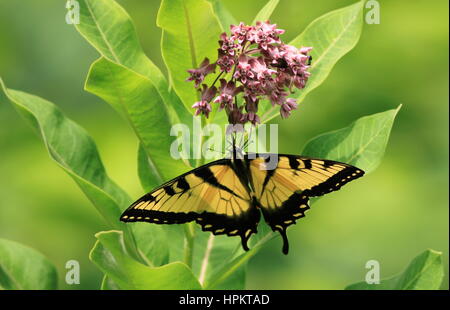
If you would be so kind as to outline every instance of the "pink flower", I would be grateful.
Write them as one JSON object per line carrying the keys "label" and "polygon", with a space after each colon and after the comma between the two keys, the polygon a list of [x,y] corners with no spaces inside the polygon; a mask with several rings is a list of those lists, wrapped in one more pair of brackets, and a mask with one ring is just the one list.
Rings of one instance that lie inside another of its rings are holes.
{"label": "pink flower", "polygon": [[291,111],[297,109],[298,105],[296,102],[296,100],[292,98],[288,98],[281,106],[280,113],[282,118],[288,118],[290,115]]}
{"label": "pink flower", "polygon": [[262,87],[266,87],[268,83],[273,82],[272,74],[276,73],[276,71],[267,67],[262,57],[255,58],[244,55],[239,56],[239,63],[236,71],[233,78],[239,79],[242,83],[247,85],[250,88],[256,89],[260,86]]}
{"label": "pink flower", "polygon": [[258,115],[256,114],[258,110],[258,104],[259,100],[257,99],[254,100],[251,96],[244,96],[245,102],[246,102],[245,107],[246,112],[247,110],[247,114],[243,114],[241,120],[243,123],[250,122],[254,125],[258,123],[260,123],[260,119]]}
{"label": "pink flower", "polygon": [[235,54],[235,49],[240,47],[240,45],[235,43],[235,41],[227,36],[226,33],[222,33],[220,37],[219,44],[220,46],[219,51],[220,51],[224,54],[232,56],[236,55]]}
{"label": "pink flower", "polygon": [[248,81],[245,85],[245,86],[244,90],[245,94],[244,98],[249,97],[247,98],[251,98],[252,101],[257,101],[259,96],[263,95],[264,94],[264,90],[261,86],[261,84],[257,81],[255,81],[251,80],[253,81]]}
{"label": "pink flower", "polygon": [[203,84],[202,87],[203,87],[202,91],[201,100],[195,103],[192,107],[196,109],[195,115],[198,115],[202,113],[208,118],[209,114],[212,110],[210,103],[212,99],[216,94],[217,90],[215,86],[208,88],[207,85]]}
{"label": "pink flower", "polygon": [[294,85],[298,88],[301,89],[305,87],[307,81],[310,74],[309,72],[303,72],[303,74],[294,76],[293,81]]}
{"label": "pink flower", "polygon": [[242,123],[250,122],[254,125],[260,123],[260,119],[258,115],[256,113],[250,112],[246,114],[244,114],[242,115],[241,120]]}
{"label": "pink flower", "polygon": [[219,50],[219,57],[217,61],[217,65],[219,66],[221,71],[226,72],[230,72],[235,64],[235,58],[234,56],[230,56],[226,54],[223,53],[223,51]]}
{"label": "pink flower", "polygon": [[285,86],[289,87],[291,86],[292,76],[284,70],[280,70],[275,80],[277,85],[279,88],[283,88]]}
{"label": "pink flower", "polygon": [[256,113],[258,111],[258,107],[259,99],[255,96],[244,95],[245,104],[245,108],[247,112],[252,112]]}
{"label": "pink flower", "polygon": [[292,70],[296,67],[300,67],[301,70],[305,65],[306,67],[309,57],[306,53],[311,49],[303,48],[303,53],[302,50],[290,45],[282,45],[280,48],[282,57],[287,64]]}
{"label": "pink flower", "polygon": [[227,82],[224,78],[220,80],[221,85],[219,91],[220,95],[215,98],[214,103],[220,103],[220,107],[219,108],[220,110],[226,107],[228,107],[230,110],[234,109],[234,104],[233,102],[234,98],[237,94],[243,90],[243,86],[237,87],[236,87],[234,82],[232,81]]}
{"label": "pink flower", "polygon": [[185,81],[195,81],[195,87],[197,88],[203,81],[206,75],[207,75],[215,70],[215,68],[216,64],[210,64],[208,58],[205,58],[203,62],[201,63],[199,68],[187,70],[187,71],[191,76]]}
{"label": "pink flower", "polygon": [[262,57],[258,57],[257,59],[253,58],[251,58],[248,62],[250,65],[250,67],[254,74],[256,74],[256,78],[261,84],[264,88],[267,84],[267,82],[269,82],[273,81],[272,74],[278,73],[276,71],[268,68],[265,63]]}
{"label": "pink flower", "polygon": [[251,69],[251,67],[249,63],[249,57],[248,57],[244,54],[243,54],[239,56],[238,61],[238,66],[237,64],[235,75],[234,73],[233,78],[239,79],[241,83],[245,84],[247,82],[247,78],[253,79],[254,76],[250,69]]}
{"label": "pink flower", "polygon": [[300,53],[305,54],[303,55],[307,55],[312,49],[312,47],[304,47],[300,48]]}
{"label": "pink flower", "polygon": [[[280,105],[280,113],[282,118],[286,118],[298,107],[295,99],[287,97],[297,88],[304,89],[310,75],[309,69],[311,64],[311,47],[297,47],[283,43],[280,39],[280,35],[285,31],[276,27],[278,26],[267,21],[258,23],[254,26],[246,25],[242,22],[237,25],[230,26],[231,34],[222,33],[219,40],[218,57],[215,64],[210,64],[208,59],[204,60],[198,69],[189,70],[191,77],[187,79],[195,82],[196,89],[204,80],[206,75],[214,71],[216,64],[220,69],[220,73],[209,88],[203,84],[201,100],[193,105],[196,115],[201,114],[208,116],[212,109],[211,100],[219,104],[219,110],[225,110],[230,124],[241,125],[249,122],[255,125],[261,121],[258,115],[258,106],[260,101],[264,104],[266,98],[273,106]],[[221,76],[219,91],[213,86]],[[244,93],[242,97],[237,97],[240,92]]]}
{"label": "pink flower", "polygon": [[228,116],[229,125],[230,124],[234,124],[232,125],[239,124],[243,124],[243,120],[242,122],[243,117],[242,110],[242,106],[240,107],[229,111]]}
{"label": "pink flower", "polygon": [[262,52],[270,63],[270,64],[274,64],[277,65],[279,59],[283,59],[283,53],[278,46],[270,45],[267,49],[262,51]]}
{"label": "pink flower", "polygon": [[252,40],[259,45],[259,47],[266,51],[269,45],[276,43],[280,43],[279,35],[284,33],[284,30],[276,28],[277,24],[271,24],[268,22],[257,22],[255,30],[253,34]]}
{"label": "pink flower", "polygon": [[231,34],[231,38],[232,40],[236,40],[241,44],[248,39],[253,36],[252,32],[254,31],[254,27],[246,25],[242,22],[237,26],[233,25],[230,26]]}
{"label": "pink flower", "polygon": [[272,106],[277,105],[281,105],[285,103],[286,102],[286,98],[288,94],[284,89],[285,88],[277,87],[276,88],[268,89],[266,91],[267,96],[270,101],[272,105]]}

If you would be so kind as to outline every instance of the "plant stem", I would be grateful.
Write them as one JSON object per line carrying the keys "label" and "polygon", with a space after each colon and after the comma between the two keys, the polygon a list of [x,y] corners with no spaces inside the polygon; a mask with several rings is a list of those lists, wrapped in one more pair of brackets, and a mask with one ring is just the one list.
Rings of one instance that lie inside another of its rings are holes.
{"label": "plant stem", "polygon": [[194,246],[195,232],[194,228],[195,222],[191,222],[184,225],[185,235],[184,256],[184,262],[190,269],[192,266],[193,250]]}
{"label": "plant stem", "polygon": [[212,88],[219,79],[222,75],[223,74],[223,70],[222,73],[221,71],[219,75],[218,73],[218,75],[215,79],[211,86]]}

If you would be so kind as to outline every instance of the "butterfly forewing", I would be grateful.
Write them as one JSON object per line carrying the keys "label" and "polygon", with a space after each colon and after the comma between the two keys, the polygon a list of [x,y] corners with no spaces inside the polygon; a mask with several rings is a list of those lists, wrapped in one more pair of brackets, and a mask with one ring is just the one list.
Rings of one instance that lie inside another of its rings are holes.
{"label": "butterfly forewing", "polygon": [[241,236],[243,247],[248,250],[247,241],[252,233],[256,233],[256,228],[260,218],[260,214],[246,187],[241,182],[228,159],[222,159],[193,170],[170,181],[142,197],[134,203],[123,213],[121,220],[126,222],[143,221],[162,224],[184,223],[194,221],[201,225],[203,231],[210,231],[214,234],[226,234],[230,236],[237,235]]}

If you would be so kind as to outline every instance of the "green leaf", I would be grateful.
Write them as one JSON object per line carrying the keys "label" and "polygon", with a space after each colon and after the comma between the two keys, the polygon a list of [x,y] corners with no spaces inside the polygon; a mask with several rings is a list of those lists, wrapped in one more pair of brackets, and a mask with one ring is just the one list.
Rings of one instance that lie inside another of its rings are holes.
{"label": "green leaf", "polygon": [[[232,260],[235,254],[241,247],[239,238],[233,238],[226,236],[214,236],[214,234],[202,232],[201,229],[196,229],[196,234],[192,269],[201,284],[211,281],[216,273],[231,260]],[[224,283],[219,289],[245,289],[245,273],[241,272],[229,281]]]}
{"label": "green leaf", "polygon": [[354,4],[328,13],[317,19],[310,24],[301,35],[289,43],[295,46],[313,46],[311,53],[313,60],[310,70],[311,74],[306,86],[299,94],[298,98],[300,101],[312,90],[320,85],[327,77],[338,60],[354,48],[359,40],[362,31],[363,21],[363,7],[364,1],[360,1]]}
{"label": "green leaf", "polygon": [[145,192],[149,192],[161,184],[158,181],[158,177],[154,173],[154,168],[151,161],[150,161],[144,148],[141,143],[139,143],[138,154],[137,158],[138,164],[138,174],[141,185]]}
{"label": "green leaf", "polygon": [[112,62],[122,65],[137,73],[147,77],[154,86],[165,103],[169,112],[170,118],[176,123],[180,122],[187,123],[192,115],[192,111],[185,108],[176,94],[169,87],[166,79],[159,68],[145,55],[140,44],[136,31],[131,19],[125,10],[113,0],[80,0],[80,24],[74,25],[81,35],[104,57]]}
{"label": "green leaf", "polygon": [[[311,74],[305,88],[297,91],[295,96],[299,102],[303,101],[307,94],[323,83],[330,73],[336,63],[346,54],[353,49],[359,40],[362,31],[363,21],[363,7],[364,1],[360,1],[354,4],[328,13],[315,20],[297,37],[288,44],[298,47],[305,46],[309,46],[313,47],[311,53],[312,59],[312,63],[309,70]],[[271,105],[264,105],[268,108],[263,113],[263,121],[265,122],[275,117],[279,114],[277,109],[269,107]]]}
{"label": "green leaf", "polygon": [[230,28],[230,25],[237,25],[238,23],[229,10],[223,5],[222,0],[207,0],[211,3],[214,13],[218,20],[220,24],[221,30],[224,32],[229,32]]}
{"label": "green leaf", "polygon": [[302,153],[302,155],[339,161],[354,165],[368,173],[372,172],[380,163],[385,151],[394,120],[401,106],[396,109],[390,110],[368,116],[362,117],[357,120],[349,126],[338,130],[322,134],[314,138],[307,143]]}
{"label": "green leaf", "polygon": [[277,6],[279,2],[279,0],[269,0],[263,8],[259,11],[251,25],[255,25],[258,21],[263,22],[264,22],[270,19],[270,17]]}
{"label": "green leaf", "polygon": [[66,172],[70,175],[103,217],[112,227],[125,231],[133,252],[134,243],[130,232],[125,224],[119,221],[122,210],[130,204],[131,199],[121,188],[108,177],[96,147],[95,143],[85,130],[73,121],[69,119],[52,103],[39,97],[7,88],[0,78],[0,83],[6,96],[13,104],[17,111],[27,119],[42,138],[51,158]]}
{"label": "green leaf", "polygon": [[125,247],[122,232],[118,231],[109,231],[107,232],[101,232],[96,234],[97,241],[90,254],[90,258],[116,285],[122,289],[168,290],[173,289],[201,289],[200,285],[190,269],[185,264],[178,262],[169,264],[159,267],[152,268],[139,263],[129,256]]}
{"label": "green leaf", "polygon": [[[272,231],[269,226],[264,223],[260,223],[258,227],[258,234],[254,235],[250,240],[250,250],[246,252],[241,249],[240,243],[237,243],[238,249],[232,253],[231,259],[223,260],[221,264],[217,264],[218,266],[212,271],[210,276],[207,279],[204,284],[205,289],[231,289],[229,288],[238,289],[242,286],[242,290],[245,283],[245,271],[247,263],[253,256],[257,254],[262,247],[269,241],[280,236]],[[232,287],[237,285],[237,287]]]}
{"label": "green leaf", "polygon": [[187,70],[198,67],[198,66],[206,56],[213,62],[217,55],[217,43],[221,30],[220,26],[213,12],[211,4],[205,0],[162,0],[157,19],[157,25],[163,29],[162,40],[162,53],[163,59],[168,69],[170,79],[170,83],[186,107],[190,110],[193,103],[197,101],[198,94],[192,83],[185,82],[188,76]]}
{"label": "green leaf", "polygon": [[146,263],[148,266],[155,267],[163,265],[169,263],[170,245],[169,239],[167,237],[167,226],[156,225],[142,222],[137,222],[132,224],[132,228],[139,251],[143,254],[142,256],[146,258]]}
{"label": "green leaf", "polygon": [[[225,289],[245,289],[245,280],[246,276],[245,271],[247,261],[269,240],[276,236],[267,225],[262,222],[258,228],[259,233],[251,238],[249,244],[251,251],[247,252],[242,250],[241,243],[239,238],[224,236],[215,236],[210,233],[201,231],[199,227],[195,226],[192,266],[192,271],[204,288]],[[184,257],[183,247],[185,240],[184,233],[181,225],[168,225],[165,230],[167,234],[167,240],[170,240],[170,261],[182,261]],[[211,282],[215,282],[213,287],[208,286]],[[241,260],[235,260],[242,255]],[[219,278],[219,281],[214,281]]]}
{"label": "green leaf", "polygon": [[148,77],[161,93],[163,97],[167,96],[168,85],[164,76],[160,70],[144,53],[140,45],[136,31],[131,19],[125,10],[113,0],[80,0],[80,23],[74,25],[80,34],[104,57],[115,63],[121,64],[131,69],[136,72]]}
{"label": "green leaf", "polygon": [[94,62],[89,73],[86,84],[86,90],[100,97],[125,115],[128,119],[146,152],[148,156],[148,162],[153,173],[151,182],[156,183],[161,183],[170,179],[186,171],[189,167],[181,160],[175,160],[171,157],[170,150],[171,145],[170,136],[171,124],[165,105],[154,86],[146,77],[104,58],[101,58]]}
{"label": "green leaf", "polygon": [[42,98],[19,91],[7,89],[1,80],[4,93],[17,109],[33,126],[41,136],[52,159],[70,175],[86,194],[104,217],[112,226],[117,227],[121,209],[130,203],[130,199],[126,193],[108,177],[94,142],[84,129],[68,118],[52,103]]}
{"label": "green leaf", "polygon": [[380,281],[380,284],[369,284],[366,282],[361,282],[350,285],[345,288],[348,290],[424,290],[436,290],[440,289],[444,275],[444,268],[442,262],[442,253],[432,250],[426,250],[415,258],[414,258],[406,269],[402,274]]}
{"label": "green leaf", "polygon": [[57,271],[53,264],[45,257],[42,254],[31,248],[10,240],[0,239],[0,289],[11,290],[44,290],[57,289]]}
{"label": "green leaf", "polygon": [[103,290],[120,290],[120,287],[115,283],[108,277],[105,275],[102,280],[101,287],[100,289]]}

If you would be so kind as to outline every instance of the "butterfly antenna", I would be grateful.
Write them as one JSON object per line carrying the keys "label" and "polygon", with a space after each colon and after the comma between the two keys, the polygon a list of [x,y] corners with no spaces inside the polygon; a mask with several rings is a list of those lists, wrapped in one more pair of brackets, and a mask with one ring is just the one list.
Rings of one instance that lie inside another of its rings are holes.
{"label": "butterfly antenna", "polygon": [[247,141],[243,147],[243,149],[244,149],[252,143],[254,143],[254,141]]}
{"label": "butterfly antenna", "polygon": [[243,151],[248,145],[249,144],[249,140],[248,140],[244,141],[244,142],[242,146]]}
{"label": "butterfly antenna", "polygon": [[[245,134],[242,134],[240,138],[240,140],[238,144],[238,145],[240,148],[242,144],[243,145],[242,141],[243,141]],[[243,147],[242,148],[243,150]]]}
{"label": "butterfly antenna", "polygon": [[208,150],[213,151],[219,153],[223,155],[225,154],[225,152],[213,149],[211,146]]}
{"label": "butterfly antenna", "polygon": [[233,134],[232,141],[232,150],[233,158],[231,159],[236,160],[236,139],[235,134]]}
{"label": "butterfly antenna", "polygon": [[251,126],[249,135],[247,139],[244,143],[242,149],[244,150],[249,144],[250,146],[250,143],[254,142],[251,139],[253,126],[252,128]]}

